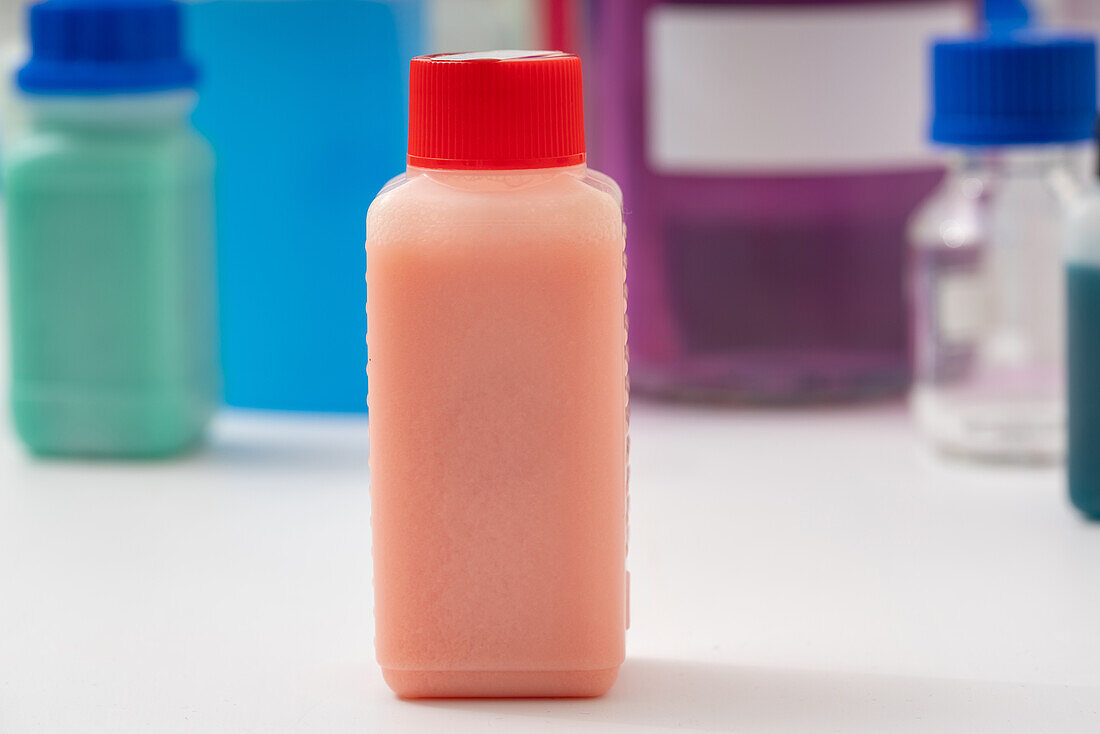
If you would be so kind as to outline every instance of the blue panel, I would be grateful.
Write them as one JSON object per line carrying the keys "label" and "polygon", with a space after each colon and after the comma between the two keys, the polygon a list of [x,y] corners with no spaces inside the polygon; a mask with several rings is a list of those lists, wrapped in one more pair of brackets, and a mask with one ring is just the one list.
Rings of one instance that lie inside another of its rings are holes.
{"label": "blue panel", "polygon": [[222,352],[227,402],[233,406],[316,411],[362,411],[366,410],[365,283],[364,229],[367,208],[380,187],[405,167],[408,59],[420,43],[415,4],[341,0],[217,0],[188,6],[190,43],[201,68],[200,102],[193,120],[216,151]]}

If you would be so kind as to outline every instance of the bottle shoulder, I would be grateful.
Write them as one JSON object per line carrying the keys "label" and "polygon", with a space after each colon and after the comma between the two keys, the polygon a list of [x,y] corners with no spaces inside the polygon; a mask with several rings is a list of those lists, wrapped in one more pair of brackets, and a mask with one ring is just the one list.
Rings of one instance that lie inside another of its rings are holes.
{"label": "bottle shoulder", "polygon": [[989,187],[979,180],[969,182],[948,177],[916,208],[909,221],[909,239],[915,248],[932,248],[945,245],[955,248],[980,244],[983,238],[985,208],[988,204]]}
{"label": "bottle shoulder", "polygon": [[558,237],[621,237],[623,232],[621,197],[618,187],[609,177],[581,167],[581,170],[555,169],[550,171],[460,172],[410,171],[390,181],[372,203],[368,212],[368,236],[375,240],[430,238],[448,232],[465,232],[480,228],[514,236],[521,230]]}
{"label": "bottle shoulder", "polygon": [[468,194],[505,195],[519,196],[530,195],[538,197],[565,193],[582,194],[587,188],[591,193],[608,195],[618,207],[622,207],[622,193],[617,183],[609,176],[596,170],[581,166],[572,168],[522,171],[434,171],[410,169],[390,179],[380,191],[375,200],[384,199],[400,189],[403,197],[430,194],[432,190],[453,192],[459,197]]}
{"label": "bottle shoulder", "polygon": [[5,150],[4,167],[7,176],[47,176],[75,170],[100,171],[107,175],[127,175],[146,169],[167,173],[206,175],[213,170],[213,152],[207,141],[186,124],[152,131],[144,131],[138,134],[106,134],[52,127],[25,129],[12,138]]}
{"label": "bottle shoulder", "polygon": [[1052,168],[1042,175],[1022,175],[1000,176],[985,170],[959,170],[950,172],[937,189],[914,211],[909,224],[909,239],[915,247],[937,247],[945,245],[952,248],[984,243],[991,238],[995,239],[1007,229],[1049,230],[1064,222],[1080,196],[1080,183],[1068,171]]}

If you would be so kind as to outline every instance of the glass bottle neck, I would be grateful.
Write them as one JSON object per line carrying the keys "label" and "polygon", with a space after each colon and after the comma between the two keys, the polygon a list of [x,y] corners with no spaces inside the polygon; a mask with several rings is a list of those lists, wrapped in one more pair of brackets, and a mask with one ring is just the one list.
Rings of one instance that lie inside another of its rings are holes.
{"label": "glass bottle neck", "polygon": [[1088,152],[1088,144],[1068,145],[1021,146],[990,148],[974,148],[955,153],[952,157],[952,170],[965,175],[981,174],[1012,177],[1045,176],[1058,169],[1075,170]]}
{"label": "glass bottle neck", "polygon": [[1077,197],[1091,179],[1094,158],[1089,143],[1067,145],[1018,146],[991,148],[975,148],[957,152],[952,158],[949,177],[956,182],[980,184],[985,191],[997,191],[1003,186],[1027,185],[1031,182],[1039,183],[1051,190],[1065,204]]}

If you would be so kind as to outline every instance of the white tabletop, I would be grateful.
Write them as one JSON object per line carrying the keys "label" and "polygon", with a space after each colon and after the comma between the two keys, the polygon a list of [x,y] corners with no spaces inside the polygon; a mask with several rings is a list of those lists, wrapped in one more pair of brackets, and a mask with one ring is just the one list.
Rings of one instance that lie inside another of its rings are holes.
{"label": "white tabletop", "polygon": [[373,662],[366,420],[235,413],[218,420],[209,450],[184,460],[152,465],[34,461],[0,428],[0,731],[4,734],[238,732],[402,732],[648,731],[1009,733],[1100,732],[1100,525],[1087,525],[1068,508],[1059,471],[969,467],[938,462],[917,441],[901,406],[767,413],[638,404],[634,407],[631,504],[632,627],[621,680],[605,699],[584,701],[401,702],[387,691]]}

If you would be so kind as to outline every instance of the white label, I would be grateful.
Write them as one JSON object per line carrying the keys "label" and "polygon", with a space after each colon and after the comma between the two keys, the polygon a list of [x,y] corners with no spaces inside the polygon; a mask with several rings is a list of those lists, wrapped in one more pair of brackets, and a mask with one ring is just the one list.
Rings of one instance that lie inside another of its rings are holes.
{"label": "white label", "polygon": [[817,7],[780,7],[659,4],[646,17],[648,53],[648,157],[651,168],[660,173],[707,174],[753,171],[808,171],[886,168],[929,161],[929,149],[925,143],[928,43],[933,37],[965,30],[969,22],[968,3],[949,0],[939,2]]}

